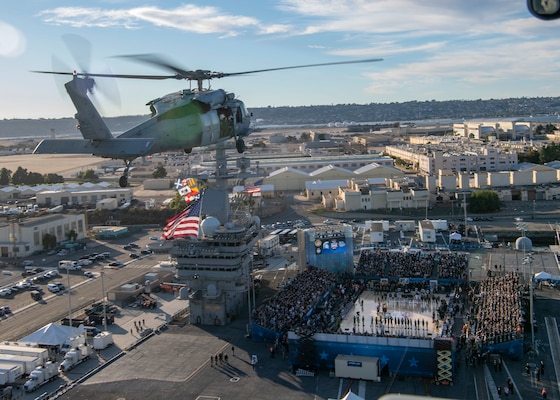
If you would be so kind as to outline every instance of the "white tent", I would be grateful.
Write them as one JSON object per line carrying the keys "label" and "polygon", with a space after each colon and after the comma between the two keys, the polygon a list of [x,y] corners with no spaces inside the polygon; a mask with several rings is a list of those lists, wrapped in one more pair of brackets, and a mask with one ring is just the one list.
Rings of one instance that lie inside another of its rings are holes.
{"label": "white tent", "polygon": [[77,328],[50,323],[27,336],[17,341],[22,342],[28,342],[37,343],[38,345],[51,346],[62,346],[72,341],[72,339],[84,333],[83,326],[78,328]]}
{"label": "white tent", "polygon": [[454,240],[458,241],[462,240],[462,235],[460,233],[454,232],[450,234],[449,239],[450,240]]}
{"label": "white tent", "polygon": [[538,281],[545,280],[550,280],[552,277],[552,275],[544,271],[541,271],[541,272],[534,274],[534,280]]}

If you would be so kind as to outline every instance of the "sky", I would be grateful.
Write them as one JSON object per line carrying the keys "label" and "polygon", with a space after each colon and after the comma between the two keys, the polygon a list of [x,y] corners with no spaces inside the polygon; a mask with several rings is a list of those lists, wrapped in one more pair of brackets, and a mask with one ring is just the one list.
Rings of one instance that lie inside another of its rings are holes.
{"label": "sky", "polygon": [[[158,54],[184,70],[202,69],[225,73],[298,65],[382,58],[379,62],[277,71],[211,80],[211,88],[235,93],[248,107],[386,103],[414,101],[464,100],[559,96],[560,68],[560,21],[543,21],[531,16],[523,0],[202,0],[192,1],[118,0],[84,1],[21,0],[0,2],[0,119],[73,117],[75,110],[63,87],[66,78],[30,72],[38,70],[54,70],[130,74],[170,74],[167,70],[115,56],[142,54]],[[149,113],[146,102],[191,86],[188,81],[153,81],[97,78],[94,101],[103,116],[144,115]],[[77,34],[84,43],[72,40]]]}

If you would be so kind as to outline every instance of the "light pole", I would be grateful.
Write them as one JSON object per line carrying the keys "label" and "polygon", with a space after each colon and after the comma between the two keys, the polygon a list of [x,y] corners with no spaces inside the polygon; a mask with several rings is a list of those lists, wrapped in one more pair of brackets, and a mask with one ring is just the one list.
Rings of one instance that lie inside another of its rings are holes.
{"label": "light pole", "polygon": [[104,331],[107,331],[107,323],[106,304],[107,306],[105,299],[104,278],[104,272],[105,271],[101,270],[101,277],[102,297],[103,315]]}
{"label": "light pole", "polygon": [[69,322],[69,327],[72,327],[72,315],[71,296],[70,276],[69,270],[70,272],[70,269],[68,265],[66,265],[67,272],[68,300],[68,305],[69,311],[68,309],[69,314],[68,318]]}
{"label": "light pole", "polygon": [[533,313],[533,271],[532,264],[533,258],[531,254],[529,259],[530,273],[530,313],[531,333],[531,337],[533,351],[535,348],[534,328]]}

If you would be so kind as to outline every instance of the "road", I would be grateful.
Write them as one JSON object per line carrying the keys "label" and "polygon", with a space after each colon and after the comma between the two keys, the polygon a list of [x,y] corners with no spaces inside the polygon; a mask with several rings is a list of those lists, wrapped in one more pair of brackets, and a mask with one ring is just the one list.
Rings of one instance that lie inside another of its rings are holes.
{"label": "road", "polygon": [[[104,244],[96,248],[96,252],[109,250],[114,255],[113,259],[125,262],[125,266],[117,269],[107,268],[105,263],[83,268],[94,272],[94,278],[88,278],[84,276],[82,271],[73,271],[68,274],[61,271],[62,276],[49,280],[61,282],[71,289],[69,297],[67,291],[56,294],[50,293],[46,288],[46,282],[41,285],[46,293],[42,302],[34,302],[26,289],[10,297],[1,298],[0,305],[8,305],[14,313],[0,318],[0,341],[15,341],[33,332],[46,324],[57,321],[69,315],[70,309],[75,313],[94,302],[102,298],[102,285],[106,291],[131,281],[147,272],[160,261],[167,259],[167,255],[149,255],[132,261],[122,249],[122,245],[116,243],[112,244]],[[10,282],[14,283],[22,279],[15,270],[11,276],[3,275],[0,284],[6,285]],[[72,254],[71,259],[77,259],[85,250]],[[47,265],[55,265],[53,260],[47,260]],[[128,238],[128,242],[135,239]],[[101,277],[103,271],[103,283]]]}

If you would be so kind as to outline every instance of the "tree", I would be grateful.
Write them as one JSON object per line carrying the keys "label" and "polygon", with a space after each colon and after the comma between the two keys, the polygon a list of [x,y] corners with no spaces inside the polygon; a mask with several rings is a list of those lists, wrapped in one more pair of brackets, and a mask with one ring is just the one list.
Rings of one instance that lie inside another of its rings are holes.
{"label": "tree", "polygon": [[477,213],[486,213],[498,211],[500,210],[500,201],[497,193],[493,191],[489,190],[483,190],[472,193],[469,199],[469,203],[468,208],[470,212]]}
{"label": "tree", "polygon": [[152,177],[155,179],[165,178],[167,176],[167,172],[164,166],[162,165],[158,165],[154,171],[153,170]]}
{"label": "tree", "polygon": [[311,141],[311,136],[309,132],[302,132],[300,136],[300,141],[303,142],[307,142]]}
{"label": "tree", "polygon": [[85,181],[96,182],[99,180],[99,176],[97,175],[93,169],[88,169],[88,170],[80,172],[77,177]]}
{"label": "tree", "polygon": [[43,249],[47,250],[54,249],[57,245],[57,241],[55,236],[48,233],[45,233],[42,238]]}
{"label": "tree", "polygon": [[73,242],[77,239],[78,235],[76,231],[73,229],[71,229],[66,235],[67,239],[71,242]]}
{"label": "tree", "polygon": [[64,178],[60,175],[52,173],[49,173],[44,175],[44,183],[48,184],[63,183],[64,183]]}
{"label": "tree", "polygon": [[0,171],[0,185],[5,186],[9,185],[10,183],[12,171],[7,169],[8,168],[3,167]]}
{"label": "tree", "polygon": [[21,185],[26,183],[28,173],[27,169],[25,169],[20,166],[19,166],[15,173],[12,176],[12,184],[17,185]]}
{"label": "tree", "polygon": [[533,149],[532,149],[524,153],[519,153],[518,156],[518,161],[521,162],[527,162],[532,163],[539,164],[541,159],[541,155],[537,150]]}
{"label": "tree", "polygon": [[169,204],[169,207],[177,212],[179,212],[186,208],[187,204],[183,196],[182,196],[178,193],[176,193],[174,198],[173,198]]}
{"label": "tree", "polygon": [[29,172],[26,178],[25,183],[25,184],[30,185],[34,185],[43,184],[44,182],[44,178],[42,174],[35,172]]}
{"label": "tree", "polygon": [[545,146],[541,149],[540,155],[541,153],[541,158],[540,160],[542,164],[553,161],[558,160],[560,159],[560,145],[556,144],[554,142],[550,144]]}

